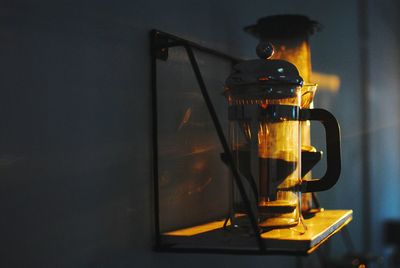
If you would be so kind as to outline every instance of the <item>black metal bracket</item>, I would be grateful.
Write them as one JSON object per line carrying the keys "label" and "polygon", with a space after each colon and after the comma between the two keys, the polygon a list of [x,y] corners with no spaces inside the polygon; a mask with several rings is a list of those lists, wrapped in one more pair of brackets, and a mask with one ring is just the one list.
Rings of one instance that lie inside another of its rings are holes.
{"label": "black metal bracket", "polygon": [[160,60],[166,61],[168,60],[169,48],[172,47],[185,45],[183,43],[177,40],[174,40],[171,35],[163,33],[159,31],[153,30],[155,31],[152,31],[153,38],[152,45],[152,50],[154,54],[155,57]]}
{"label": "black metal bracket", "polygon": [[179,46],[184,47],[185,49],[203,97],[224,151],[226,163],[230,169],[243,201],[246,207],[253,231],[255,235],[260,253],[265,252],[265,246],[260,234],[261,233],[257,222],[257,219],[251,205],[250,200],[245,191],[242,178],[239,174],[227,141],[224,135],[222,127],[218,119],[217,114],[209,96],[207,89],[193,50],[204,52],[229,61],[234,64],[240,61],[239,59],[218,51],[202,46],[198,44],[158,30],[152,30],[150,34],[151,40],[151,80],[153,100],[152,99],[153,111],[153,158],[154,198],[155,215],[154,215],[156,239],[156,249],[164,248],[161,244],[161,237],[159,219],[159,200],[158,177],[158,146],[157,133],[158,129],[157,106],[157,60],[167,61],[168,57],[169,48]]}
{"label": "black metal bracket", "polygon": [[168,59],[169,43],[169,38],[164,35],[159,34],[155,33],[152,45],[153,45],[152,50],[154,54],[154,55],[157,59],[165,61]]}

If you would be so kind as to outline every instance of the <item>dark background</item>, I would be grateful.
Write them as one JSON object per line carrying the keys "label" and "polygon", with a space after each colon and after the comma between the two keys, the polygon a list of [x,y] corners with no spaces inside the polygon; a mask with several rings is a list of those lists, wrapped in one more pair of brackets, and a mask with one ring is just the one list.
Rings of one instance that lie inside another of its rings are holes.
{"label": "dark background", "polygon": [[[399,116],[399,51],[398,22],[399,8],[396,0],[368,0],[368,15],[370,74],[369,91],[361,87],[358,29],[358,3],[354,1],[176,1],[48,1],[1,1],[0,6],[0,158],[0,267],[201,267],[205,266],[238,267],[289,267],[295,265],[295,257],[166,254],[153,252],[153,229],[150,65],[148,31],[154,27],[239,57],[253,58],[256,40],[242,31],[243,26],[255,23],[259,17],[276,14],[295,13],[307,15],[324,25],[324,30],[311,38],[313,70],[338,75],[341,80],[340,90],[335,93],[320,88],[314,105],[332,111],[340,122],[342,131],[343,170],[340,181],[331,191],[319,194],[324,208],[354,210],[354,219],[348,228],[358,250],[366,248],[382,256],[389,254],[382,242],[382,222],[386,219],[400,217]],[[371,187],[371,208],[363,214],[362,170],[370,171]],[[339,236],[330,241],[333,257],[346,252]],[[370,157],[367,163],[362,162],[361,137],[367,134]],[[218,64],[207,65],[205,60],[201,65],[207,72],[219,74]],[[362,111],[369,111],[367,129],[361,128]],[[181,71],[176,83],[193,74],[188,68]],[[370,220],[370,231],[363,234],[363,215]],[[314,266],[319,264],[314,255],[302,261]],[[324,143],[315,136],[314,143],[323,149]],[[363,236],[370,237],[371,244],[363,245]],[[366,106],[361,103],[363,94],[368,94]]]}

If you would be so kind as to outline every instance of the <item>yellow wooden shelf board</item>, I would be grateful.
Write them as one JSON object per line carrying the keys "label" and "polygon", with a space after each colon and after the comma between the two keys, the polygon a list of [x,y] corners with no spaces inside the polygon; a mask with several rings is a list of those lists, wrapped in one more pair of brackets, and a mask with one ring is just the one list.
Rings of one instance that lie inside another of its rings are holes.
{"label": "yellow wooden shelf board", "polygon": [[[263,240],[267,251],[281,251],[290,253],[310,253],[313,251],[348,224],[352,219],[353,210],[324,210],[314,214],[314,216],[303,220],[307,228],[305,232],[301,225],[290,228],[273,229],[260,234]],[[240,234],[237,229],[227,228],[226,230],[222,228],[225,220],[218,220],[205,224],[163,233],[163,241],[179,248],[189,248],[244,249],[257,250],[257,246],[255,238],[252,234],[243,230]]]}

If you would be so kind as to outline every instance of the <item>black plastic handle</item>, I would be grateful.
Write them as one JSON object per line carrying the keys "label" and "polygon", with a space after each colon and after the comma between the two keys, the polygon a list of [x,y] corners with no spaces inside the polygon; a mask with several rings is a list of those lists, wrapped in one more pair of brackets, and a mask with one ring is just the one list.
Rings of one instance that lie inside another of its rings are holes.
{"label": "black plastic handle", "polygon": [[302,182],[302,192],[311,192],[322,191],[327,190],[334,186],[338,180],[341,172],[341,156],[340,133],[340,128],[338,123],[335,117],[329,112],[323,109],[300,109],[300,116],[301,120],[311,120],[320,121],[323,125],[325,129],[326,136],[327,162],[327,169],[325,174],[321,179],[306,180]]}

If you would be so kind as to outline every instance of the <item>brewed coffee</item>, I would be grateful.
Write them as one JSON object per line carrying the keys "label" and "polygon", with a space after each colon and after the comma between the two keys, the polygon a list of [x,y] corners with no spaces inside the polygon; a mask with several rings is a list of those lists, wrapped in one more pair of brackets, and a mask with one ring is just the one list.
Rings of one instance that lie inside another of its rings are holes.
{"label": "brewed coffee", "polygon": [[287,161],[282,159],[276,158],[259,158],[260,164],[259,185],[259,189],[260,197],[268,198],[268,201],[273,201],[277,199],[277,195],[278,187],[286,178],[296,170],[297,163],[293,161]]}
{"label": "brewed coffee", "polygon": [[302,158],[301,175],[303,178],[322,158],[322,151],[317,151],[315,152],[302,150],[301,155]]}

